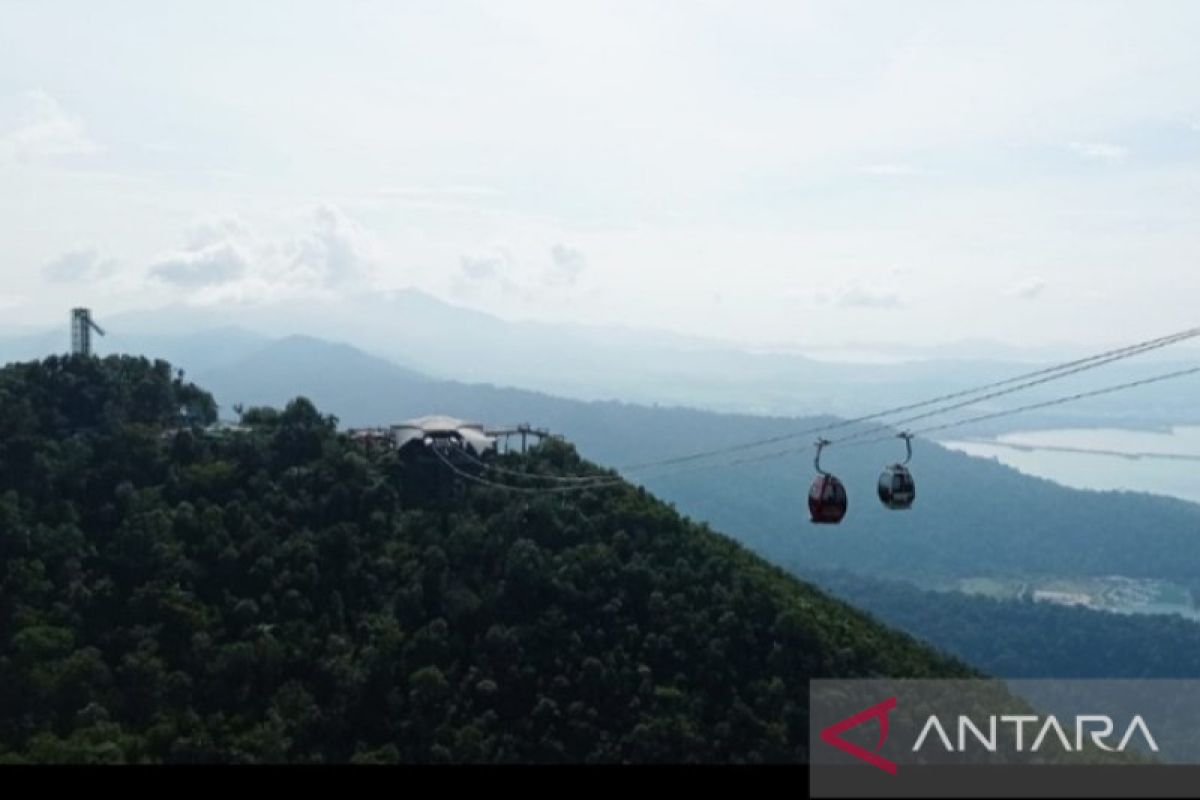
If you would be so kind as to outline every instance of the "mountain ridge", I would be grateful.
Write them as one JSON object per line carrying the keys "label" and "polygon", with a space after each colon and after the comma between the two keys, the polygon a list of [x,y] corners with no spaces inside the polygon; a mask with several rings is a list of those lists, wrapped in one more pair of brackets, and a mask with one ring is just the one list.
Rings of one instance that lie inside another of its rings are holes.
{"label": "mountain ridge", "polygon": [[[833,408],[850,417],[878,410],[869,399],[883,393],[898,405],[1030,370],[1030,360],[941,358],[867,364],[811,357],[796,348],[758,347],[643,328],[544,321],[511,322],[487,311],[466,308],[413,288],[391,292],[374,292],[345,297],[214,307],[176,306],[99,316],[113,337],[96,339],[97,352],[148,352],[158,348],[160,354],[197,372],[233,362],[250,351],[245,343],[228,344],[233,327],[261,340],[299,334],[346,343],[432,377],[516,386],[580,400],[617,399],[646,404],[690,405],[716,411],[793,416],[818,414]],[[1144,401],[1132,407],[1103,397],[1022,417],[1022,426],[1069,427],[1074,423],[1139,427],[1170,422],[1200,421],[1196,408],[1173,392],[1151,388],[1140,391]],[[1191,352],[1172,348],[1108,367],[1121,380],[1144,377]],[[34,340],[0,340],[0,357],[35,358],[66,347],[66,330]],[[1006,421],[997,419],[978,430],[1004,429]]]}

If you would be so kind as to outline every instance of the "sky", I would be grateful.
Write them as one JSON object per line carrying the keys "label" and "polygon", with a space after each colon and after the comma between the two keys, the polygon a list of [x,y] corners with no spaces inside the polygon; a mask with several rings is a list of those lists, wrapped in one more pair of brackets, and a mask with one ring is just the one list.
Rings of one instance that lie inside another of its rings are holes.
{"label": "sky", "polygon": [[121,311],[180,303],[245,307],[415,287],[448,301],[509,318],[649,327],[758,345],[814,345],[898,341],[918,345],[981,339],[1028,345],[1121,343],[1196,326],[1200,288],[1200,2],[1131,2],[597,2],[353,2],[73,2],[0,0],[0,328],[60,323],[73,305],[90,305],[100,319]]}

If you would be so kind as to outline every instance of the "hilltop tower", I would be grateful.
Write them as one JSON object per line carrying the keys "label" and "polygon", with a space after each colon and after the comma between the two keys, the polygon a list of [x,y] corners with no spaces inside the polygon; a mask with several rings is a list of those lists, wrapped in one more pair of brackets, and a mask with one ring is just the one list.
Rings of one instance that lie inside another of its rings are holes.
{"label": "hilltop tower", "polygon": [[93,330],[101,336],[105,336],[105,331],[92,320],[90,309],[84,308],[76,308],[71,311],[71,354],[88,356],[92,355],[91,334]]}

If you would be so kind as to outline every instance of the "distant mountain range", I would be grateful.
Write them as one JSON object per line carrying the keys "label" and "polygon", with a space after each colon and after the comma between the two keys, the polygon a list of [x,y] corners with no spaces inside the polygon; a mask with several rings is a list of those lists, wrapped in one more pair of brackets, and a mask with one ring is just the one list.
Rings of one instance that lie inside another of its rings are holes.
{"label": "distant mountain range", "polygon": [[[182,306],[100,317],[111,335],[96,341],[98,352],[157,352],[197,373],[234,363],[268,341],[297,334],[348,343],[363,351],[436,378],[518,387],[581,400],[618,400],[648,404],[679,405],[724,412],[796,416],[831,413],[854,416],[1030,371],[1032,362],[1048,363],[1084,354],[1061,348],[1027,351],[985,342],[966,342],[931,348],[914,347],[900,334],[893,343],[864,343],[803,355],[778,348],[755,350],[716,340],[621,327],[516,322],[449,304],[415,289],[315,302],[207,309]],[[1020,429],[1078,426],[1150,427],[1200,421],[1200,410],[1186,394],[1168,386],[1143,388],[1132,394],[1091,400],[1054,410],[977,426],[971,432],[980,435]],[[1181,345],[1021,394],[1021,402],[1138,378],[1198,360],[1200,350]],[[37,357],[67,349],[65,323],[63,329],[0,338],[0,361]],[[881,352],[888,363],[852,363],[854,350]],[[986,411],[1014,405],[1003,397],[982,406]]]}

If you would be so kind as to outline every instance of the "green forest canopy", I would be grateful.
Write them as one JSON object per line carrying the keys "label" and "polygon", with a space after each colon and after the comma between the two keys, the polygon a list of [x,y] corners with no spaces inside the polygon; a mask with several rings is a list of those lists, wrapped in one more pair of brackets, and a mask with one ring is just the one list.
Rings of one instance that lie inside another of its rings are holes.
{"label": "green forest canopy", "polygon": [[[361,452],[306,399],[242,414],[249,433],[208,437],[199,428],[216,418],[212,398],[159,360],[59,357],[0,369],[0,760],[15,762],[669,761],[783,762],[807,759],[807,679],[832,676],[957,677],[976,673],[786,574],[629,484],[552,496],[526,496],[460,484],[443,507],[430,464]],[[566,443],[549,442],[525,456],[508,456],[510,468],[553,473],[596,472]]]}

